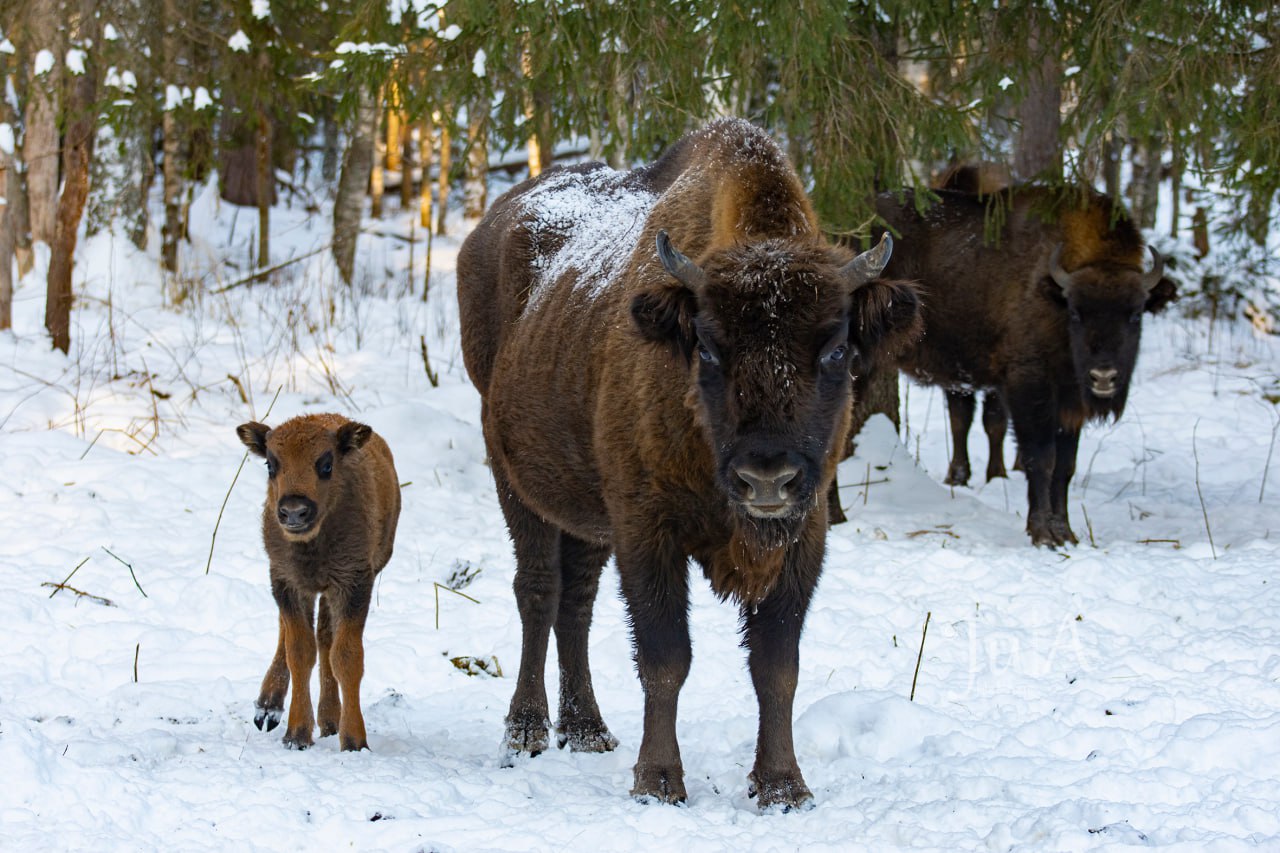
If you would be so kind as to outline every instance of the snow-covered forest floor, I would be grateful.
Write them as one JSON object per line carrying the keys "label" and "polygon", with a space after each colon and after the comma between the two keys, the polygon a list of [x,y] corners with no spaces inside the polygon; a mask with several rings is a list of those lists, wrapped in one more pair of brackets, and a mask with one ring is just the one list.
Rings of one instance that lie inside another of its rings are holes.
{"label": "snow-covered forest floor", "polygon": [[[694,665],[680,702],[680,734],[690,800],[684,808],[637,804],[627,794],[641,731],[641,696],[612,565],[601,584],[591,648],[602,713],[622,744],[610,755],[553,752],[502,769],[498,748],[519,654],[519,622],[510,586],[515,565],[485,460],[477,397],[460,363],[453,269],[463,225],[433,242],[430,292],[422,302],[424,247],[386,236],[362,236],[356,292],[338,286],[327,252],[291,266],[272,283],[212,294],[222,280],[209,275],[181,309],[166,305],[155,256],[137,253],[124,237],[101,234],[81,245],[70,358],[50,350],[43,329],[43,263],[16,290],[14,333],[0,334],[0,818],[4,850],[129,849],[621,850],[1090,849],[1161,845],[1197,850],[1280,847],[1280,459],[1271,460],[1280,418],[1280,342],[1240,327],[1170,316],[1146,322],[1135,390],[1123,422],[1086,429],[1070,508],[1081,545],[1060,552],[1032,549],[1024,532],[1025,484],[1020,474],[968,490],[941,485],[949,451],[941,392],[906,385],[903,438],[882,417],[871,421],[840,473],[849,522],[832,529],[826,570],[803,639],[795,727],[797,755],[818,805],[805,813],[760,815],[745,793],[756,733],[756,706],[738,642],[736,613],[694,582]],[[396,456],[404,507],[394,556],[379,580],[366,632],[364,704],[372,752],[341,754],[333,737],[300,754],[253,726],[253,703],[277,636],[259,525],[266,471],[251,458],[222,507],[243,455],[234,426],[321,410],[356,415],[385,436]],[[247,258],[253,217],[203,193],[193,206],[191,269],[227,269],[219,260]],[[328,242],[328,218],[283,208],[275,210],[275,250],[282,259]],[[483,659],[489,673],[467,674],[451,658]],[[909,700],[926,614],[931,615],[913,701]],[[984,470],[986,440],[974,429],[974,471]],[[377,230],[408,234],[407,217],[391,215]],[[440,386],[427,381],[422,342]],[[48,587],[62,581],[96,599]]]}

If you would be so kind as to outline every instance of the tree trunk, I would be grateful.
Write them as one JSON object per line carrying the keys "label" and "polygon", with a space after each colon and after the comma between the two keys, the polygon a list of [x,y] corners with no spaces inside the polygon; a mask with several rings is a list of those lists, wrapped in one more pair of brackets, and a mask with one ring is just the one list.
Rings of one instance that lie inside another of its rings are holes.
{"label": "tree trunk", "polygon": [[429,232],[432,225],[432,200],[433,184],[430,178],[430,167],[433,157],[433,141],[434,133],[432,117],[428,114],[421,122],[419,130],[418,160],[421,172],[419,213],[420,215],[419,224]]}
{"label": "tree trunk", "polygon": [[[182,186],[185,169],[181,131],[175,110],[165,110],[162,120],[163,151],[162,176],[162,191],[164,211],[161,254],[162,268],[173,275],[179,273],[178,244],[186,235],[185,224],[182,220]],[[183,65],[180,55],[179,17],[176,0],[164,0],[162,10],[163,18],[162,47],[165,83],[182,86]]]}
{"label": "tree trunk", "polygon": [[1060,182],[1062,176],[1062,146],[1060,140],[1061,112],[1061,85],[1062,73],[1060,49],[1054,36],[1055,26],[1046,11],[1038,14],[1031,24],[1030,47],[1032,53],[1042,52],[1040,65],[1029,75],[1027,91],[1015,110],[1019,125],[1014,154],[1013,170],[1016,181],[1025,181],[1037,178]]}
{"label": "tree trunk", "polygon": [[26,106],[24,143],[29,223],[33,241],[42,241],[50,245],[55,241],[59,176],[59,146],[58,113],[63,74],[64,41],[59,28],[66,15],[60,2],[46,0],[27,5],[27,57],[34,64],[40,51],[49,50],[54,58],[52,66],[45,74],[31,77]]}
{"label": "tree trunk", "polygon": [[384,113],[382,94],[378,93],[376,100],[376,116],[373,137],[370,141],[371,153],[371,169],[369,183],[369,192],[371,200],[371,217],[375,219],[381,218],[382,214],[385,185],[384,167],[385,153],[384,139],[382,134]]}
{"label": "tree trunk", "polygon": [[[89,172],[96,132],[94,103],[96,95],[96,67],[90,60],[84,73],[76,76],[69,90],[63,160],[64,186],[58,202],[48,280],[45,323],[55,348],[67,354],[70,344],[70,312],[72,300],[71,274],[79,224],[85,207],[89,188]],[[81,25],[90,30],[97,29],[94,11],[94,0],[82,0]],[[96,41],[91,31],[81,36]]]}
{"label": "tree trunk", "polygon": [[14,253],[14,218],[9,200],[13,195],[12,189],[18,181],[12,158],[0,148],[0,189],[4,190],[3,203],[0,207],[0,331],[12,328],[13,275]]}
{"label": "tree trunk", "polygon": [[450,108],[446,107],[442,114],[445,120],[440,123],[440,153],[438,201],[436,233],[439,237],[447,234],[447,217],[450,188],[451,155],[452,153]]}
{"label": "tree trunk", "polygon": [[488,147],[487,141],[489,105],[487,99],[476,97],[468,109],[468,156],[466,177],[464,187],[464,217],[470,220],[478,220],[483,216],[487,203]]}
{"label": "tree trunk", "polygon": [[1135,222],[1142,228],[1154,228],[1158,204],[1158,192],[1161,174],[1163,146],[1159,137],[1152,135],[1141,145],[1134,145],[1132,162],[1132,178],[1130,188],[1130,212]]}
{"label": "tree trunk", "polygon": [[255,132],[256,191],[259,222],[257,264],[259,268],[266,268],[270,262],[270,212],[274,179],[274,172],[272,158],[272,123],[265,109],[259,107]]}
{"label": "tree trunk", "polygon": [[372,162],[373,146],[378,118],[379,101],[375,94],[362,90],[351,135],[344,158],[334,203],[333,253],[342,281],[349,286],[353,282],[355,252]]}
{"label": "tree trunk", "polygon": [[417,159],[413,139],[412,126],[406,119],[402,123],[402,127],[400,135],[401,155],[401,182],[400,189],[401,211],[406,212],[412,209],[414,197],[414,191],[413,171]]}

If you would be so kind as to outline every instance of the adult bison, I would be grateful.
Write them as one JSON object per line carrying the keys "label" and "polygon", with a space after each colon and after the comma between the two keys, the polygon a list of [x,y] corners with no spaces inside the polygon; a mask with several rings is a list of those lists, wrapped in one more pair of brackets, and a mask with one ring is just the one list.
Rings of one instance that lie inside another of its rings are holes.
{"label": "adult bison", "polygon": [[[1000,401],[1009,411],[1028,485],[1027,531],[1035,545],[1059,546],[1077,541],[1068,521],[1068,487],[1075,470],[1080,430],[1086,421],[1122,416],[1138,352],[1143,312],[1157,313],[1177,294],[1174,284],[1162,276],[1162,258],[1152,249],[1153,269],[1143,272],[1145,249],[1139,230],[1107,197],[1092,192],[1020,186],[989,195],[937,190],[938,202],[919,213],[912,192],[882,194],[877,201],[877,213],[904,242],[884,273],[920,282],[926,334],[900,357],[899,366],[918,381],[946,388],[958,451],[947,476],[950,482],[968,481],[968,458],[962,449],[974,408],[972,393],[979,389],[994,391],[983,421],[993,442],[1003,439],[1005,420]],[[988,477],[1004,474],[1002,461],[988,468]]]}
{"label": "adult bison", "polygon": [[824,240],[801,184],[774,141],[746,122],[724,119],[680,140],[653,165],[623,174],[597,164],[549,171],[501,196],[463,245],[457,266],[464,362],[482,397],[483,428],[499,499],[516,549],[515,588],[523,629],[522,662],[506,722],[507,751],[536,754],[548,747],[548,706],[543,680],[549,633],[556,632],[560,671],[559,745],[593,752],[617,745],[598,712],[588,665],[587,635],[602,565],[615,553],[645,699],[643,737],[634,771],[633,796],[675,803],[686,798],[676,727],[677,698],[690,666],[688,559],[698,561],[717,594],[739,604],[759,711],[759,735],[751,784],[761,806],[797,807],[812,799],[795,760],[791,727],[801,627],[823,563],[827,517],[825,497],[849,425],[851,365],[918,332],[917,299],[911,285],[876,280],[891,250],[889,241],[858,257]]}

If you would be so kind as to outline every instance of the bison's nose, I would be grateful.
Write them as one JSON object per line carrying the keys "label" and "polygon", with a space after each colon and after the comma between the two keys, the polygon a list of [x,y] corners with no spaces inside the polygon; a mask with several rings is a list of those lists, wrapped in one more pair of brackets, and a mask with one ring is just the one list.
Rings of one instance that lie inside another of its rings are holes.
{"label": "bison's nose", "polygon": [[1115,392],[1115,381],[1118,371],[1113,368],[1094,368],[1089,370],[1092,390],[1097,396],[1108,396]]}
{"label": "bison's nose", "polygon": [[744,499],[753,514],[769,515],[782,513],[793,500],[800,476],[799,466],[784,462],[773,465],[746,464],[734,467],[734,473],[742,485]]}
{"label": "bison's nose", "polygon": [[279,523],[289,531],[303,531],[310,527],[316,518],[316,504],[309,499],[298,496],[287,496],[278,502],[277,512]]}

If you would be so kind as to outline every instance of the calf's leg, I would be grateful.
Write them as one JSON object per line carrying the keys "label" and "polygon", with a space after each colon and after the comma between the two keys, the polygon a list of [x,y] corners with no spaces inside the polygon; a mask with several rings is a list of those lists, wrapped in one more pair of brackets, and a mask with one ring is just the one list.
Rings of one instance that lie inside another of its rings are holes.
{"label": "calf's leg", "polygon": [[556,728],[559,747],[569,746],[573,751],[606,752],[615,748],[619,742],[608,730],[601,716],[594,693],[588,657],[588,639],[593,607],[603,566],[609,555],[608,547],[586,543],[562,532],[560,543],[561,573],[562,582],[557,619],[554,628],[557,642],[560,676],[559,718]]}
{"label": "calf's leg", "polygon": [[310,676],[316,660],[316,643],[312,617],[313,599],[285,590],[283,594],[276,595],[285,632],[286,656],[293,692],[290,701],[287,728],[282,741],[288,748],[305,749],[313,744],[314,717],[310,689]]}
{"label": "calf's leg", "polygon": [[971,472],[967,443],[968,435],[973,418],[975,406],[974,394],[951,391],[946,391],[945,394],[952,437],[952,456],[944,483],[948,485],[967,485]]}
{"label": "calf's leg", "polygon": [[285,630],[282,616],[278,616],[278,641],[276,651],[262,682],[259,696],[255,703],[255,713],[254,722],[259,730],[270,731],[277,727],[283,715],[284,701],[289,685],[289,672],[286,660]]}
{"label": "calf's leg", "polygon": [[341,712],[338,728],[340,746],[343,751],[356,751],[368,749],[365,725],[360,702],[360,687],[364,669],[363,632],[371,599],[373,571],[371,566],[359,581],[341,595],[330,595],[334,631],[331,657],[334,675],[341,689]]}
{"label": "calf's leg", "polygon": [[318,706],[318,722],[321,736],[326,737],[337,733],[339,729],[341,706],[338,682],[334,674],[331,657],[334,640],[333,619],[330,609],[329,596],[322,594],[319,600],[317,616],[317,639],[319,666],[320,696]]}
{"label": "calf's leg", "polygon": [[688,620],[688,559],[659,535],[650,534],[651,542],[646,548],[620,544],[617,554],[622,589],[632,626],[636,662],[644,694],[643,736],[634,773],[633,797],[644,800],[651,798],[668,803],[680,803],[687,799],[676,729],[678,697],[691,665],[691,648]]}

